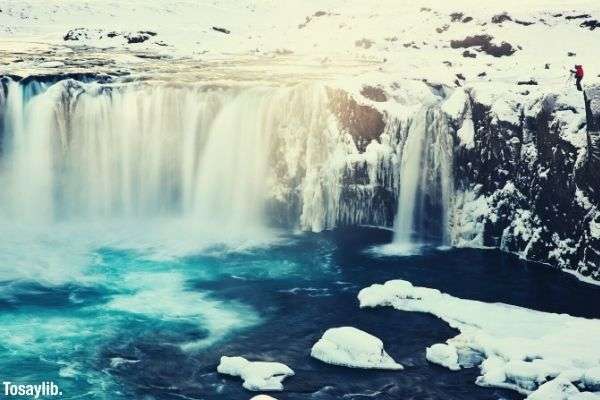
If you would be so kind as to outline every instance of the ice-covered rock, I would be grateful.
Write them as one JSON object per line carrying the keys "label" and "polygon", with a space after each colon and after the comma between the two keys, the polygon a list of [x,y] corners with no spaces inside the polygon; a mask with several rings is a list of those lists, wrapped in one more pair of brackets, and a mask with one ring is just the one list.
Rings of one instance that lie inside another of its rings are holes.
{"label": "ice-covered rock", "polygon": [[331,364],[354,368],[399,370],[404,368],[401,365],[395,362],[384,350],[383,342],[376,337],[358,329],[351,327],[341,327],[327,330],[320,340],[314,345],[311,351],[311,356],[324,362]]}
{"label": "ice-covered rock", "polygon": [[540,386],[536,391],[530,394],[527,398],[527,400],[570,400],[581,393],[579,391],[570,381],[558,378]]}
{"label": "ice-covered rock", "polygon": [[596,391],[600,392],[600,367],[595,367],[597,368],[592,368],[587,370],[584,374],[582,378],[582,383],[584,384],[585,388],[591,391]]}
{"label": "ice-covered rock", "polygon": [[564,314],[553,314],[500,303],[488,303],[457,298],[433,289],[414,286],[407,281],[397,280],[364,288],[358,295],[361,307],[391,306],[399,310],[430,313],[442,319],[461,333],[444,344],[436,344],[427,349],[427,360],[454,370],[479,365],[481,373],[477,380],[478,385],[512,389],[531,396],[530,399],[573,399],[587,392],[597,391],[600,380],[600,321],[575,317]]}
{"label": "ice-covered rock", "polygon": [[232,357],[222,356],[217,370],[219,373],[234,376],[239,376],[243,381],[243,387],[251,391],[283,391],[283,386],[282,382],[286,378],[294,375],[294,371],[284,364],[275,362],[253,361],[249,361],[242,357]]}
{"label": "ice-covered rock", "polygon": [[458,361],[458,354],[456,349],[454,346],[446,344],[434,344],[434,345],[426,349],[426,356],[427,360],[431,362],[445,367],[451,370],[459,370],[460,368]]}

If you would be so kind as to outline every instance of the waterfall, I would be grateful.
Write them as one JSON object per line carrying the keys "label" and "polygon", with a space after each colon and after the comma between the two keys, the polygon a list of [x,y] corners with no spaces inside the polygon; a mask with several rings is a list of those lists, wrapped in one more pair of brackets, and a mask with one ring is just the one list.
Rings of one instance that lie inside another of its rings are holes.
{"label": "waterfall", "polygon": [[449,205],[452,200],[452,157],[449,130],[445,117],[435,106],[427,106],[410,117],[390,118],[382,135],[359,152],[354,138],[331,107],[331,92],[324,84],[310,83],[291,86],[223,86],[150,82],[104,84],[67,79],[47,84],[31,80],[21,83],[4,79],[0,100],[0,220],[48,223],[81,219],[90,220],[161,217],[181,217],[197,226],[205,226],[214,231],[236,232],[246,227],[289,226],[318,232],[342,225],[392,225],[397,204],[395,226],[397,243],[410,243],[427,239],[433,235],[445,244]]}
{"label": "waterfall", "polygon": [[[3,153],[0,157],[0,182],[2,186],[0,215],[3,219],[46,223],[80,218],[97,219],[132,217],[183,216],[198,223],[231,230],[249,226],[264,226],[269,222],[268,203],[286,204],[290,198],[314,198],[313,192],[323,188],[319,185],[304,185],[303,179],[305,175],[317,176],[338,144],[345,147],[348,141],[338,132],[326,105],[327,95],[323,86],[310,84],[291,87],[222,87],[157,83],[113,84],[84,83],[68,79],[52,84],[8,82],[7,95],[2,98]],[[306,220],[319,224],[310,208],[306,210]],[[301,208],[282,212],[303,212]]]}
{"label": "waterfall", "polygon": [[394,244],[409,247],[433,240],[444,245],[449,244],[448,226],[450,205],[452,201],[453,185],[452,171],[453,153],[452,138],[446,118],[442,112],[436,107],[426,106],[415,114],[412,120],[402,147],[400,169],[400,190],[398,200],[398,210],[394,227]]}

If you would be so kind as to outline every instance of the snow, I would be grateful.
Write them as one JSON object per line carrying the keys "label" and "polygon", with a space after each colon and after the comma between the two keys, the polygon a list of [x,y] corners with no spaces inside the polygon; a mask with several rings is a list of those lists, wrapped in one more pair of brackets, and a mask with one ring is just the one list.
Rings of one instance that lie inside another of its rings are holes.
{"label": "snow", "polygon": [[249,400],[276,400],[276,399],[267,395],[258,395],[253,397]]}
{"label": "snow", "polygon": [[320,340],[312,347],[311,356],[326,363],[354,368],[399,370],[404,368],[396,362],[385,352],[382,341],[376,337],[356,328],[350,327],[341,327],[327,330]]}
{"label": "snow", "polygon": [[468,149],[473,149],[475,144],[474,141],[475,132],[474,130],[473,119],[465,119],[461,128],[457,131],[457,135],[460,140],[460,144]]}
{"label": "snow", "polygon": [[284,364],[275,362],[253,361],[249,361],[242,357],[232,357],[222,356],[217,370],[219,373],[228,375],[241,377],[243,381],[243,387],[251,391],[283,391],[283,386],[282,382],[286,378],[294,375],[294,371]]}
{"label": "snow", "polygon": [[458,363],[458,355],[457,351],[455,347],[444,344],[434,344],[434,345],[426,349],[426,356],[427,360],[431,362],[445,367],[451,370],[459,370],[460,366]]}
{"label": "snow", "polygon": [[[240,61],[230,71],[263,72],[266,64],[275,75],[281,69],[291,68],[296,71],[308,64],[319,71],[325,77],[335,70],[352,79],[362,72],[377,73],[383,76],[446,84],[454,88],[459,73],[468,85],[475,82],[488,84],[488,92],[504,92],[506,88],[516,88],[516,82],[533,78],[547,89],[565,89],[569,70],[575,62],[584,64],[589,72],[584,83],[591,84],[600,68],[600,62],[590,50],[597,43],[597,33],[580,26],[581,20],[568,20],[558,14],[585,12],[597,19],[600,7],[595,0],[547,0],[487,2],[464,0],[445,2],[426,0],[418,2],[387,0],[370,3],[354,0],[297,1],[279,2],[256,0],[180,0],[175,2],[135,0],[124,2],[113,0],[82,0],[77,2],[61,0],[3,0],[0,16],[0,52],[7,65],[0,65],[0,71],[25,74],[53,67],[46,62],[62,62],[71,69],[89,66],[93,69],[114,70],[122,66],[147,72],[149,64],[156,75],[179,72],[206,62],[213,62],[212,67],[222,68],[230,61]],[[497,58],[471,48],[478,58],[465,58],[462,54],[465,49],[450,49],[449,41],[462,39],[475,34],[492,35],[494,43],[507,42],[519,50],[511,56]],[[535,22],[528,27],[510,21],[500,24],[490,23],[491,17],[504,12],[516,20]],[[452,21],[450,15],[456,11],[474,19],[470,22]],[[131,43],[128,39],[149,31],[154,34],[141,43]],[[72,29],[77,40],[63,40]],[[212,27],[221,27],[231,31],[229,35],[217,31]],[[141,54],[159,57],[151,60],[139,58]],[[172,60],[181,61],[174,69]],[[569,57],[568,52],[576,53],[578,57]],[[45,50],[53,53],[39,57]],[[371,46],[356,46],[368,42]]]}
{"label": "snow", "polygon": [[579,391],[572,383],[564,379],[558,378],[544,384],[536,391],[526,398],[529,400],[566,400],[574,398],[574,396],[580,393]]}
{"label": "snow", "polygon": [[362,290],[358,296],[361,308],[384,306],[391,306],[399,310],[430,313],[442,319],[461,333],[442,344],[431,346],[427,351],[427,359],[451,369],[466,368],[479,364],[480,374],[476,381],[478,385],[512,389],[528,395],[530,399],[560,399],[571,400],[579,397],[579,392],[598,391],[597,382],[600,365],[600,321],[574,317],[564,314],[552,314],[501,303],[487,303],[454,297],[434,289],[414,286],[407,281],[397,280],[382,284],[376,284]]}

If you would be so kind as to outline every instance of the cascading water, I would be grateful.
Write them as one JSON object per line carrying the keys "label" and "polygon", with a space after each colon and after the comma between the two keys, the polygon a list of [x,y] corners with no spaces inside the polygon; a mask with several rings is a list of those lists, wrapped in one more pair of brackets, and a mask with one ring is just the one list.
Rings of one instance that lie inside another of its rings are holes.
{"label": "cascading water", "polygon": [[395,227],[394,244],[402,246],[411,247],[432,239],[444,245],[449,244],[448,226],[450,205],[452,201],[453,184],[452,171],[452,138],[445,115],[436,107],[424,107],[412,118],[410,127],[403,145],[400,170],[400,189]]}
{"label": "cascading water", "polygon": [[[163,83],[112,85],[64,80],[51,85],[9,82],[2,108],[4,117],[0,178],[3,186],[0,215],[7,219],[44,223],[84,217],[98,219],[129,217],[182,216],[201,224],[218,225],[220,230],[267,225],[267,199],[285,204],[293,195],[307,200],[295,218],[311,229],[325,227],[321,221],[335,222],[337,200],[333,197],[326,207],[313,204],[320,193],[331,188],[320,176],[333,154],[348,147],[348,139],[338,132],[327,106],[327,93],[322,85],[299,85],[292,87],[219,88],[194,85],[175,86]],[[319,178],[314,182],[302,181],[308,175]]]}
{"label": "cascading water", "polygon": [[[393,203],[399,185],[398,211],[395,223],[395,243],[413,243],[436,235],[442,243],[447,243],[448,206],[452,197],[452,156],[449,129],[442,112],[434,106],[425,107],[410,118],[409,128],[399,135],[392,122],[381,137],[360,154],[350,134],[341,129],[338,118],[329,107],[330,95],[324,85],[313,84],[284,87],[216,87],[159,83],[115,84],[84,83],[68,79],[51,84],[8,82],[2,93],[2,126],[0,166],[1,202],[0,217],[11,220],[46,223],[55,221],[167,216],[184,217],[195,224],[230,232],[268,225],[271,220],[308,230],[320,231],[344,224],[388,225],[395,207]],[[399,136],[404,136],[404,142],[398,147]]]}

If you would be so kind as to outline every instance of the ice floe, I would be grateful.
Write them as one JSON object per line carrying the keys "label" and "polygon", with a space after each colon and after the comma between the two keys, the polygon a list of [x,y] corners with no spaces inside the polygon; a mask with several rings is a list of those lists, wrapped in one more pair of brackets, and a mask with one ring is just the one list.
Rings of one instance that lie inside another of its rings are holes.
{"label": "ice floe", "polygon": [[396,280],[382,284],[376,284],[362,290],[358,296],[361,307],[391,306],[399,310],[430,313],[442,319],[461,333],[443,344],[436,344],[427,349],[427,360],[454,370],[479,365],[481,373],[475,382],[479,385],[512,389],[527,395],[530,400],[563,400],[599,398],[600,393],[591,393],[600,390],[600,321],[575,317],[569,315],[548,313],[500,303],[488,303],[457,298],[434,289],[414,286],[406,281]]}
{"label": "ice floe", "polygon": [[242,357],[232,357],[222,356],[217,370],[219,373],[233,376],[239,376],[243,381],[243,387],[248,390],[253,391],[283,391],[283,380],[288,377],[294,375],[294,371],[284,364],[275,362],[253,361],[249,361]]}
{"label": "ice floe", "polygon": [[376,337],[358,329],[351,327],[341,327],[327,330],[320,340],[312,347],[311,356],[326,363],[354,368],[379,369],[383,369],[398,370],[403,369],[402,365],[395,362],[384,350],[383,342]]}

